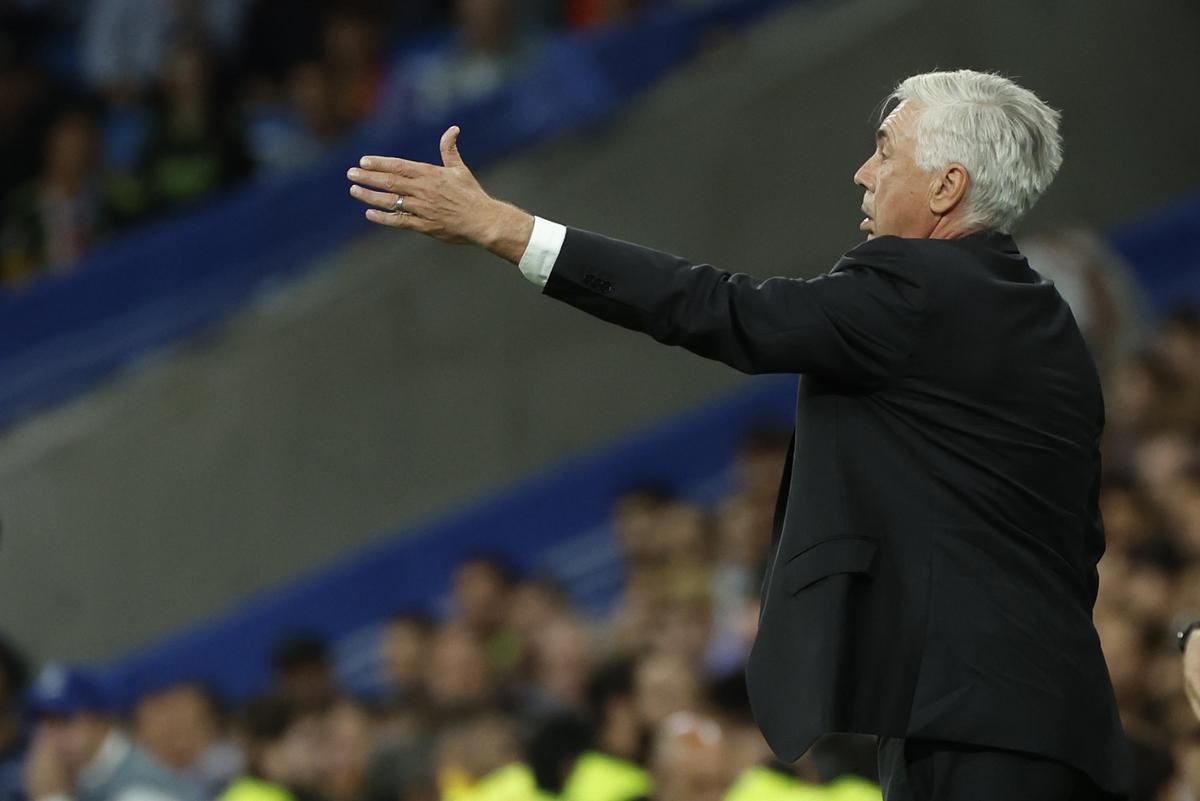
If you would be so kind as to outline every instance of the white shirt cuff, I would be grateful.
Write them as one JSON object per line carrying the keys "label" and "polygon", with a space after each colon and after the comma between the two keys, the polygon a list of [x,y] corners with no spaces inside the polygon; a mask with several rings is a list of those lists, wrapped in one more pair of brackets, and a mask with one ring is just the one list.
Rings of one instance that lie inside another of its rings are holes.
{"label": "white shirt cuff", "polygon": [[524,276],[530,281],[540,287],[544,286],[557,259],[566,235],[566,226],[535,216],[531,237],[518,266]]}

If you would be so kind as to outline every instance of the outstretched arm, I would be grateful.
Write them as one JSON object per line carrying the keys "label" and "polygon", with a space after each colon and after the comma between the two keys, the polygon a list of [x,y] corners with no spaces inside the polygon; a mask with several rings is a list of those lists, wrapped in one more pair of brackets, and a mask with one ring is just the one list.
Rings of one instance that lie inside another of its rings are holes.
{"label": "outstretched arm", "polygon": [[[460,158],[457,147],[458,128],[452,126],[441,139],[443,166],[368,155],[348,176],[374,189],[354,185],[350,193],[374,207],[366,215],[375,223],[425,233],[443,241],[477,244],[521,267],[526,276],[543,286],[543,292],[600,318],[751,373],[774,372],[817,373],[865,384],[879,384],[904,366],[923,309],[923,288],[904,240],[881,236],[849,252],[829,273],[807,280],[778,277],[761,280],[585,231],[537,220],[518,208],[489,197]],[[400,211],[392,211],[400,195],[404,198]]]}

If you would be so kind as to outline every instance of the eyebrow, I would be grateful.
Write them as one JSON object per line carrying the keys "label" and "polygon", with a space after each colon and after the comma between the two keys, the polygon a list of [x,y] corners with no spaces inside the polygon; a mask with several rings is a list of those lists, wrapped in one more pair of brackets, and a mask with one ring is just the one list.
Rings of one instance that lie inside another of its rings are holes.
{"label": "eyebrow", "polygon": [[888,131],[882,126],[880,126],[875,133],[875,139],[880,145],[889,138]]}

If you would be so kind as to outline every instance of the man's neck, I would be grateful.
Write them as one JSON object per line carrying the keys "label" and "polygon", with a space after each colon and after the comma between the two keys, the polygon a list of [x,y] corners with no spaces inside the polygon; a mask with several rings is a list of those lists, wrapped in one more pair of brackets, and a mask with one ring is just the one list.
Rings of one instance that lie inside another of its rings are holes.
{"label": "man's neck", "polygon": [[982,232],[981,226],[966,223],[961,214],[951,214],[939,217],[936,221],[933,228],[927,237],[931,239],[955,239]]}

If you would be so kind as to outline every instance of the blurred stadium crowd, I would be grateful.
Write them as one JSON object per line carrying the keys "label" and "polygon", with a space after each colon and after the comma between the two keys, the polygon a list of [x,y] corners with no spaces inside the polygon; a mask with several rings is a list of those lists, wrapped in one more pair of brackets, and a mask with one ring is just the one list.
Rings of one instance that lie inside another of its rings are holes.
{"label": "blurred stadium crowd", "polygon": [[113,233],[188,206],[247,180],[268,178],[304,167],[345,134],[373,116],[392,120],[432,120],[454,105],[484,97],[533,61],[547,35],[556,30],[585,28],[613,21],[648,3],[627,0],[206,0],[3,0],[0,11],[0,287],[18,287],[44,271],[66,271],[91,247]]}
{"label": "blurred stadium crowd", "polygon": [[[496,555],[478,554],[461,563],[454,576],[447,616],[407,610],[385,623],[376,655],[384,678],[381,691],[364,698],[341,688],[328,644],[310,634],[283,631],[273,654],[272,685],[258,699],[232,708],[201,682],[146,688],[129,704],[85,670],[49,665],[34,681],[18,652],[6,646],[0,666],[0,801],[72,797],[81,801],[361,801],[576,799],[580,801],[875,799],[873,742],[865,738],[831,738],[793,766],[775,764],[751,718],[741,670],[757,624],[758,596],[787,435],[763,429],[748,437],[733,468],[733,489],[711,508],[692,503],[650,483],[632,487],[616,502],[611,524],[627,571],[624,589],[611,615],[595,620],[572,603],[569,589],[542,575],[519,576]],[[1102,506],[1109,537],[1095,617],[1129,733],[1137,748],[1138,801],[1200,800],[1200,727],[1185,699],[1173,633],[1179,622],[1200,612],[1200,313],[1180,310],[1126,354],[1104,357],[1108,404]]]}
{"label": "blurred stadium crowd", "polygon": [[[1200,617],[1200,314],[1195,309],[1178,311],[1164,322],[1147,346],[1118,361],[1106,379],[1105,477],[1100,501],[1106,529],[1108,549],[1100,564],[1101,588],[1094,615],[1127,731],[1138,746],[1143,798],[1200,799],[1200,726],[1185,704],[1175,630],[1190,618]],[[1181,787],[1171,796],[1154,795],[1154,788],[1171,782],[1173,776]]]}
{"label": "blurred stadium crowd", "polygon": [[16,652],[6,648],[3,682],[5,715],[0,735],[0,800],[74,798],[83,801],[414,801],[418,799],[540,801],[558,798],[585,801],[718,801],[722,799],[879,799],[879,789],[864,776],[873,772],[874,742],[864,737],[830,741],[795,767],[776,766],[751,717],[742,669],[756,627],[758,592],[788,433],[761,430],[744,442],[736,468],[736,490],[709,510],[650,483],[632,487],[618,498],[612,521],[628,576],[615,610],[595,620],[574,604],[568,589],[545,575],[518,575],[498,555],[479,553],[461,562],[453,575],[449,614],[440,620],[423,610],[406,611],[385,622],[376,654],[383,678],[379,692],[355,695],[342,686],[329,644],[308,632],[282,632],[271,658],[271,684],[262,695],[232,709],[203,681],[144,688],[132,702],[93,671],[52,663],[33,678]]}

